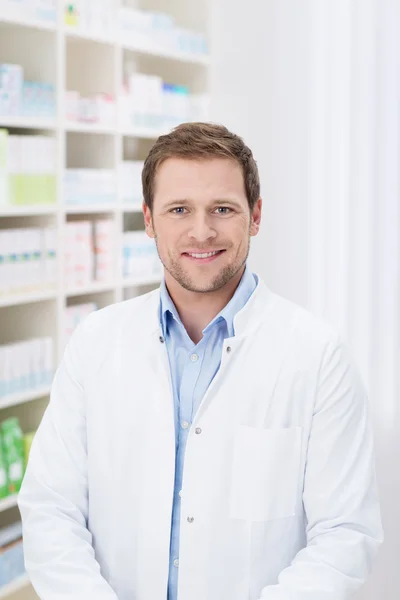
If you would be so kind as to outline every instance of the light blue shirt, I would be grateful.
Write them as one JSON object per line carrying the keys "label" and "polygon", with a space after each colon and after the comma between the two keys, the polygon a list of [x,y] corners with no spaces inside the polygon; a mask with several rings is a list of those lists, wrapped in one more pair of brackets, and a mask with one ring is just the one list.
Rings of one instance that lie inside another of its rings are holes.
{"label": "light blue shirt", "polygon": [[257,279],[247,267],[239,285],[231,300],[203,331],[203,337],[196,346],[188,335],[181,321],[164,282],[161,287],[160,319],[169,359],[174,398],[176,445],[176,465],[170,549],[170,567],[168,587],[168,600],[177,600],[178,590],[180,517],[180,492],[182,485],[184,458],[187,439],[191,424],[203,397],[220,367],[223,344],[225,339],[234,336],[234,317],[246,304],[257,285]]}

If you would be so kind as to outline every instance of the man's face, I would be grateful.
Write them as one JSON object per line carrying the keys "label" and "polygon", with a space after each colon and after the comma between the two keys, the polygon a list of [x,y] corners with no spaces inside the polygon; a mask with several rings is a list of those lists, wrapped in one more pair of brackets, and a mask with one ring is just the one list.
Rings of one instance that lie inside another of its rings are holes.
{"label": "man's face", "polygon": [[184,288],[194,292],[212,292],[222,288],[243,269],[249,252],[250,236],[257,235],[261,216],[261,201],[259,199],[251,215],[246,195],[242,171],[239,164],[228,159],[216,158],[200,160],[169,158],[157,170],[152,213],[145,205],[144,210],[147,233],[156,240],[159,255],[166,271],[166,277],[170,276]]}

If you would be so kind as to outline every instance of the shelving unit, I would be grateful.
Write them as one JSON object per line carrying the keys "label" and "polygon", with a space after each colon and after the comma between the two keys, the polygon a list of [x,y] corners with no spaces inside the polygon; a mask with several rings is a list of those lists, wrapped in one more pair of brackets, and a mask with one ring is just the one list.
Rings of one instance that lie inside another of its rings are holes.
{"label": "shelving unit", "polygon": [[[121,43],[116,32],[111,36],[102,36],[95,32],[74,29],[64,23],[64,0],[57,0],[58,14],[54,24],[31,18],[23,11],[11,10],[7,1],[0,0],[0,62],[21,64],[29,76],[56,85],[56,115],[55,119],[17,116],[0,116],[0,129],[7,129],[12,133],[31,135],[37,133],[54,137],[56,141],[56,164],[57,196],[55,205],[4,206],[0,197],[0,229],[54,225],[57,231],[57,284],[55,289],[33,290],[28,294],[0,295],[0,344],[28,339],[32,336],[51,336],[55,342],[55,364],[59,363],[64,349],[65,309],[79,302],[95,301],[99,308],[153,289],[160,281],[151,276],[145,279],[122,279],[122,231],[143,227],[139,208],[123,202],[117,178],[115,203],[76,205],[64,205],[63,184],[65,168],[104,168],[117,170],[122,160],[143,160],[155,139],[166,131],[142,127],[124,127],[117,110],[115,124],[102,125],[67,121],[65,107],[65,92],[71,89],[83,93],[108,93],[117,98],[122,87],[124,67],[126,60],[143,74],[156,75],[173,84],[189,86],[192,93],[204,93],[209,91],[209,58],[181,52],[143,47],[133,38],[129,44]],[[65,225],[69,220],[86,219],[91,220],[97,217],[111,217],[115,225],[115,275],[111,282],[93,282],[82,287],[67,288],[64,275]],[[181,26],[206,33],[208,23],[206,3],[182,0],[116,0],[115,5],[170,13]],[[23,410],[24,426],[32,430],[38,426],[50,393],[49,385],[0,399],[0,419],[14,410]],[[36,598],[26,575],[0,590],[0,599],[11,597],[15,600]],[[14,496],[0,501],[0,527],[19,517]]]}

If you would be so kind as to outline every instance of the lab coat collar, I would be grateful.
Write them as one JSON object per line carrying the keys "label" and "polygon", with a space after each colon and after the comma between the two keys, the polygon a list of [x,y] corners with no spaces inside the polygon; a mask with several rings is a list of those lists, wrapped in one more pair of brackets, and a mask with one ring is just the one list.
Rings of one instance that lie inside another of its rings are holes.
{"label": "lab coat collar", "polygon": [[[256,288],[246,304],[234,317],[234,329],[236,338],[248,335],[255,331],[266,318],[274,305],[276,297],[269,289],[258,275],[255,273],[258,283]],[[152,315],[149,323],[151,334],[163,337],[160,321],[160,312],[161,288],[159,288],[148,295],[148,301],[149,315]]]}
{"label": "lab coat collar", "polygon": [[[258,284],[258,277],[253,274],[247,265],[233,297],[202,331],[204,335],[214,327],[216,323],[223,319],[225,321],[229,339],[235,336],[234,320],[235,316],[249,300]],[[160,319],[163,335],[166,336],[167,330],[168,316],[173,318],[183,327],[182,323],[177,311],[166,286],[165,279],[163,279],[160,289]]]}

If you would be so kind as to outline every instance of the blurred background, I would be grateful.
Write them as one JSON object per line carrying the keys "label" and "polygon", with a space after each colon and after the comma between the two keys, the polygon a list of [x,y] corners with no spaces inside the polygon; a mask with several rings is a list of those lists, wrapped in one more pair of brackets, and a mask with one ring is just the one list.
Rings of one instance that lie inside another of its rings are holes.
{"label": "blurred background", "polygon": [[148,291],[158,285],[162,274],[153,243],[144,236],[141,206],[140,174],[144,158],[157,136],[183,121],[209,120],[223,123],[241,136],[253,150],[261,173],[264,216],[261,234],[252,242],[251,265],[273,290],[331,322],[347,340],[368,388],[376,437],[377,468],[386,539],[370,580],[358,596],[359,600],[397,600],[400,596],[397,574],[400,551],[400,413],[400,263],[399,116],[400,0],[168,0],[0,0],[0,599],[32,600],[36,597],[24,572],[20,524],[16,500],[32,440],[46,406],[52,377],[69,336],[81,319],[96,309]]}

